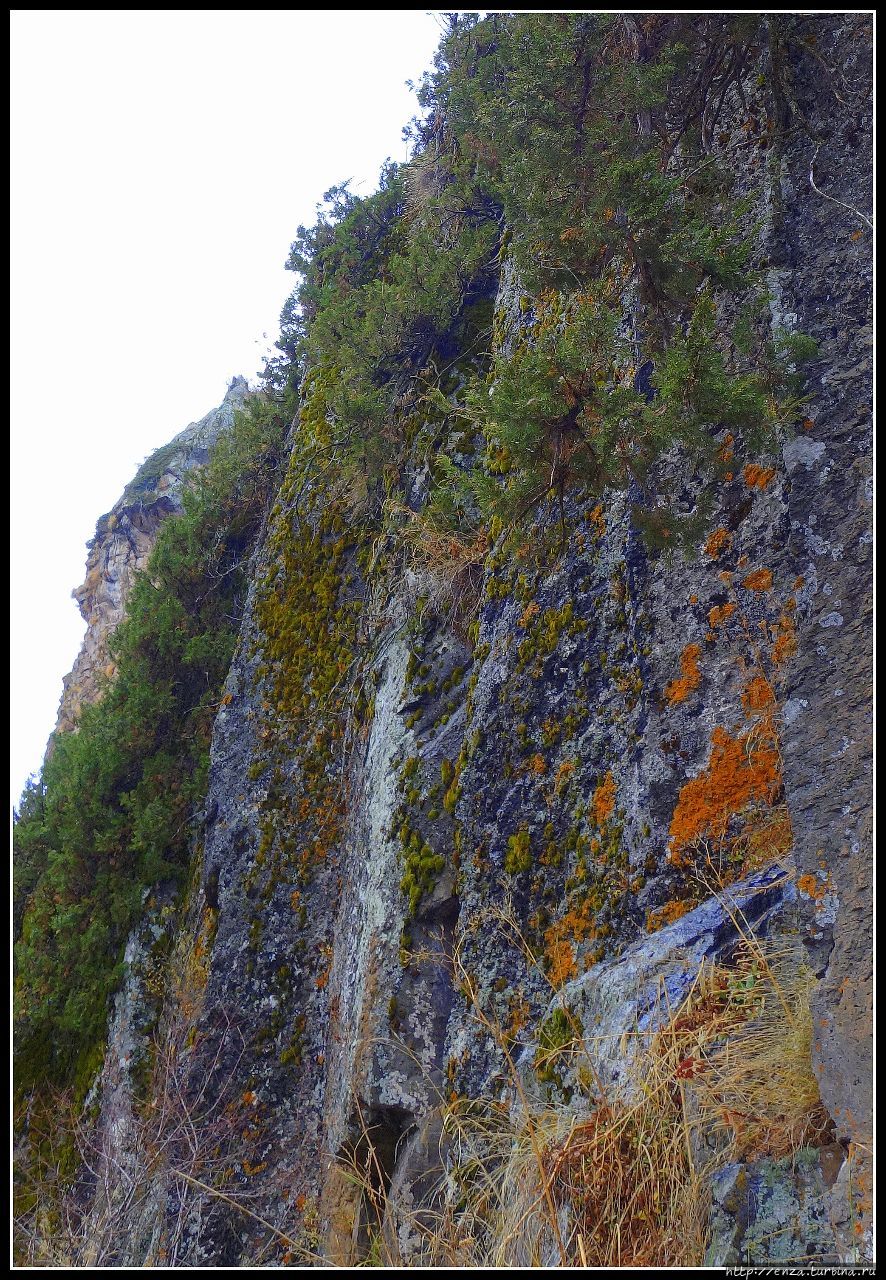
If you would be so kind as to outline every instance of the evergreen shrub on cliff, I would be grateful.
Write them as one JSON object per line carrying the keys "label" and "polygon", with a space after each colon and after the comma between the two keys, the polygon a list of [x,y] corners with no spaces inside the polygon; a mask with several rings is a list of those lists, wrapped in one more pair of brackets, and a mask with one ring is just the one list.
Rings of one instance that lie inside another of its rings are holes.
{"label": "evergreen shrub on cliff", "polygon": [[20,929],[15,948],[15,1048],[17,1087],[22,1090],[42,1081],[61,1084],[82,1076],[106,1030],[107,998],[122,977],[124,941],[140,914],[145,889],[161,880],[180,878],[187,866],[193,815],[205,795],[211,727],[233,651],[247,583],[247,562],[276,481],[286,408],[256,397],[217,444],[209,464],[183,496],[184,513],[162,526],[147,569],[135,582],[124,621],[111,642],[117,674],[99,703],[85,709],[76,731],[59,735],[39,781],[26,789],[14,826],[14,895]]}
{"label": "evergreen shrub on cliff", "polygon": [[522,316],[493,348],[490,368],[468,388],[460,410],[486,436],[486,467],[444,471],[444,485],[461,493],[463,511],[478,501],[484,514],[519,522],[548,496],[599,495],[606,487],[629,488],[667,523],[675,514],[648,482],[656,459],[677,445],[714,482],[720,477],[718,432],[742,432],[749,448],[773,447],[777,430],[795,421],[801,396],[795,363],[814,354],[814,345],[800,335],[767,335],[761,274],[750,269],[754,195],[735,196],[733,172],[710,152],[724,103],[742,101],[741,74],[765,33],[762,19],[697,16],[570,14],[517,14],[455,20],[423,92],[426,105],[443,114],[462,151],[474,155],[476,178],[503,212]]}
{"label": "evergreen shrub on cliff", "polygon": [[[330,430],[326,457],[366,475],[377,498],[403,483],[406,467],[428,464],[431,490],[423,518],[474,538],[478,521],[520,525],[545,499],[598,494],[606,487],[631,488],[647,529],[676,527],[675,512],[650,479],[655,462],[676,445],[713,486],[724,475],[718,450],[724,431],[741,432],[749,450],[765,449],[796,417],[801,400],[796,365],[815,351],[801,335],[768,334],[762,274],[750,265],[757,192],[734,192],[734,173],[713,148],[776,145],[775,119],[727,125],[729,110],[744,102],[742,78],[761,44],[773,38],[762,17],[715,15],[530,14],[452,15],[434,67],[418,91],[425,115],[411,126],[415,154],[406,166],[385,165],[378,192],[364,201],[333,187],[313,229],[300,228],[287,265],[302,277],[284,312],[283,346],[308,365],[327,369],[325,408]],[[521,314],[497,325],[469,323],[478,300],[492,297],[506,262]]]}

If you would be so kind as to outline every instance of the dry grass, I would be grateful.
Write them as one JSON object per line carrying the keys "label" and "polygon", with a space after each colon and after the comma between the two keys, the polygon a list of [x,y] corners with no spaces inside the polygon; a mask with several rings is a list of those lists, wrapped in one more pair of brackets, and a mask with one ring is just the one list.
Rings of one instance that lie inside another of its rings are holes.
{"label": "dry grass", "polygon": [[416,1255],[397,1249],[404,1234],[420,1239],[421,1264],[456,1267],[603,1266],[700,1266],[706,1253],[711,1176],[727,1162],[789,1155],[803,1146],[827,1140],[828,1121],[812,1070],[809,999],[813,978],[794,953],[760,944],[738,919],[744,937],[731,966],[703,965],[690,992],[677,1008],[669,1009],[663,992],[659,1030],[636,1033],[625,1047],[632,1063],[628,1085],[616,1095],[602,1091],[594,1066],[595,1042],[579,1033],[547,1054],[544,1077],[550,1081],[560,1060],[564,1076],[584,1082],[574,1097],[549,1089],[546,1102],[511,1055],[511,1041],[481,1006],[475,989],[455,958],[455,969],[482,1028],[496,1040],[505,1061],[510,1086],[501,1097],[442,1103],[444,1140],[435,1202],[410,1215],[399,1205],[376,1206],[378,1229],[371,1261],[389,1265],[416,1266]]}
{"label": "dry grass", "polygon": [[[247,1043],[223,1010],[217,1023],[215,1049],[205,1056],[200,1074],[191,1071],[191,1030],[199,1005],[205,938],[202,928],[194,951],[184,947],[172,959],[167,1016],[153,1038],[143,1099],[134,1081],[104,1092],[112,1110],[103,1117],[88,1113],[61,1094],[47,1100],[45,1110],[53,1125],[44,1132],[31,1123],[20,1153],[21,1173],[32,1191],[26,1209],[14,1218],[15,1255],[21,1265],[37,1267],[103,1267],[120,1265],[122,1249],[141,1238],[152,1241],[146,1265],[183,1266],[214,1211],[231,1210],[245,1227],[254,1222],[266,1239],[290,1249],[301,1260],[311,1257],[311,1252],[256,1212],[262,1193],[250,1180],[258,1162],[255,1095],[238,1090],[239,1071]],[[36,1169],[33,1148],[43,1140],[43,1170]]]}
{"label": "dry grass", "polygon": [[475,616],[482,582],[483,565],[489,546],[487,533],[482,529],[471,530],[462,535],[440,528],[424,516],[398,504],[387,504],[390,514],[403,520],[398,532],[406,553],[406,569],[414,581],[416,594],[424,597],[433,613],[462,633]]}
{"label": "dry grass", "polygon": [[406,217],[408,225],[425,225],[429,214],[445,188],[447,181],[447,177],[437,148],[432,146],[415,155],[405,170],[405,195]]}
{"label": "dry grass", "polygon": [[693,1082],[693,1098],[697,1113],[696,1124],[711,1144],[727,1151],[729,1160],[787,1156],[803,1147],[826,1141],[831,1122],[822,1104],[811,1063],[812,1021],[809,1003],[814,979],[793,953],[768,953],[750,948],[738,970],[719,973],[718,981],[726,986],[725,998],[732,1006],[745,1001],[748,1016],[738,1021],[716,1050],[702,1058],[697,1080]]}
{"label": "dry grass", "polygon": [[[458,952],[453,959],[454,978],[465,992],[480,1030],[499,1046],[508,1085],[498,1097],[440,1100],[441,1140],[435,1192],[414,1206],[387,1193],[393,1150],[379,1159],[371,1121],[352,1147],[345,1178],[354,1184],[354,1260],[389,1266],[518,1267],[700,1266],[704,1261],[712,1175],[727,1162],[785,1156],[828,1139],[828,1124],[811,1067],[810,975],[794,951],[759,942],[740,916],[734,917],[743,939],[729,965],[705,964],[680,1006],[670,1008],[663,986],[656,1029],[627,1034],[622,1045],[631,1071],[619,1091],[603,1089],[595,1064],[602,1045],[569,1017],[564,1034],[533,1060],[544,1076],[540,1082],[524,1055],[518,1062],[513,1030],[501,1027],[488,1011]],[[224,1170],[246,1154],[237,1149],[242,1119],[229,1086],[230,1065],[212,1098],[185,1100],[179,1053],[157,1061],[151,1091],[156,1106],[134,1124],[125,1156],[79,1131],[80,1158],[91,1172],[95,1194],[88,1214],[73,1200],[38,1205],[21,1228],[22,1253],[32,1265],[93,1265],[114,1257],[117,1234],[142,1212],[152,1187],[162,1184],[179,1209],[166,1235],[163,1262],[175,1266],[198,1202],[222,1202],[287,1249],[286,1260],[323,1260],[254,1210],[249,1189],[225,1179]],[[558,1078],[578,1082],[571,1092],[557,1083]]]}

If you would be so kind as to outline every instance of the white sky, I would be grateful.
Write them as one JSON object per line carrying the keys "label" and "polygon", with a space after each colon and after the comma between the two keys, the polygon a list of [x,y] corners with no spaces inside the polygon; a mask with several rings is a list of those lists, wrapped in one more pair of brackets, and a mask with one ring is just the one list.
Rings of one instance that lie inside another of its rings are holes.
{"label": "white sky", "polygon": [[253,380],[278,332],[279,312],[296,279],[282,268],[299,224],[310,225],[323,191],[350,177],[358,194],[371,192],[384,158],[406,159],[400,130],[419,109],[405,83],[428,67],[440,35],[439,19],[425,12],[150,11],[24,10],[11,12],[12,366],[11,402],[12,796],[16,803],[29,772],[38,770],[57,712],[63,677],[72,667],[85,626],[69,593],[85,577],[85,544],[146,456],[218,404],[236,373]]}

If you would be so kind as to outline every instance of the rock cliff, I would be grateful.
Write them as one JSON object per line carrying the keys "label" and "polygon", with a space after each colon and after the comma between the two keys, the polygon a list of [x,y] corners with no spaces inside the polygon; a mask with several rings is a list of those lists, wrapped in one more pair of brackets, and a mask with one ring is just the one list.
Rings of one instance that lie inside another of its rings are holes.
{"label": "rock cliff", "polygon": [[[318,398],[345,385],[309,373],[289,439],[289,466],[256,544],[237,645],[213,724],[208,792],[194,827],[188,889],[149,891],[111,1015],[107,1053],[89,1098],[101,1188],[86,1187],[87,1258],[127,1265],[228,1265],[362,1262],[533,1265],[685,1259],[691,1238],[710,1265],[857,1262],[870,1257],[872,1084],[871,465],[871,30],[865,15],[809,18],[793,45],[771,25],[724,88],[709,147],[752,204],[752,267],[767,280],[765,327],[815,339],[796,423],[761,450],[721,423],[712,432],[720,470],[702,530],[686,549],[642,536],[640,481],[539,504],[521,543],[494,521],[474,544],[440,533],[398,543],[366,499],[366,476],[338,475]],[[80,601],[93,636],[67,684],[60,729],[93,690],[106,639],[158,521],[174,510],[179,479],[246,393],[235,381],[222,408],[152,458],[97,532]],[[496,349],[531,347],[543,305],[504,251],[470,301],[487,312]],[[675,446],[653,460],[649,484],[683,514],[703,511],[702,472]],[[412,458],[385,482],[407,536],[428,500],[433,469]],[[455,407],[477,343],[454,329],[447,397]],[[640,326],[645,303],[630,280],[620,285],[624,325]],[[617,1202],[626,1236],[617,1246],[600,1225]],[[477,465],[468,433],[450,453],[456,468]],[[682,1224],[653,1242],[651,1222]],[[779,133],[767,111],[792,122]]]}
{"label": "rock cliff", "polygon": [[65,678],[55,733],[73,729],[83,706],[91,704],[100,694],[100,679],[113,677],[114,668],[107,651],[108,640],[126,613],[126,602],[135,574],[147,565],[159,526],[170,516],[181,512],[181,490],[188,472],[205,464],[219,435],[232,425],[234,411],[244,403],[249,391],[245,378],[234,377],[220,406],[195,423],[191,424],[144,462],[114,507],[96,523],[96,533],[87,546],[86,578],[73,594],[88,628],[72,671]]}

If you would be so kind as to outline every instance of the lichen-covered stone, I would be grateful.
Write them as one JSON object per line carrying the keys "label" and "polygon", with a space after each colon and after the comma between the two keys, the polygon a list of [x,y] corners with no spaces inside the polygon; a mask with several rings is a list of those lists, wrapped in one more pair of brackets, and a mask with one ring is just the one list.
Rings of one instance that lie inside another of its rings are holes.
{"label": "lichen-covered stone", "polygon": [[843,1233],[838,1198],[828,1180],[828,1164],[834,1159],[830,1151],[806,1149],[791,1157],[778,1160],[768,1159],[727,1166],[714,1177],[711,1223],[711,1240],[705,1262],[711,1267],[756,1266],[786,1266],[796,1267],[853,1265],[863,1259],[859,1241],[850,1242]]}
{"label": "lichen-covered stone", "polygon": [[[515,1057],[530,1090],[546,1091],[532,1064],[565,1008],[600,1045],[600,1078],[616,1091],[628,1087],[624,1034],[651,1030],[665,1000],[678,1003],[706,959],[728,961],[743,925],[786,939],[815,969],[813,1061],[835,1141],[793,1159],[758,1158],[716,1173],[709,1259],[715,1265],[847,1260],[868,1250],[871,1035],[870,248],[857,215],[869,199],[870,25],[862,13],[821,17],[817,52],[842,70],[840,125],[827,129],[834,95],[825,80],[795,86],[805,123],[771,147],[729,153],[742,189],[763,191],[754,261],[769,274],[772,323],[813,334],[821,352],[807,379],[806,422],[775,457],[735,457],[694,553],[651,551],[632,519],[640,488],[540,511],[524,542],[493,537],[468,628],[453,610],[435,609],[413,576],[385,565],[375,537],[340,499],[326,503],[301,480],[297,458],[269,519],[215,731],[202,835],[202,881],[179,942],[202,966],[183,1078],[193,1092],[210,1078],[260,1101],[244,1143],[231,1145],[229,1190],[248,1191],[252,1218],[218,1197],[194,1195],[178,1257],[189,1265],[282,1261],[296,1246],[345,1264],[368,1257],[380,1233],[407,1258],[421,1255],[408,1215],[426,1209],[441,1151],[440,1111],[455,1098],[507,1097]],[[501,342],[517,341],[527,315],[515,270],[502,269],[494,325]],[[676,451],[661,461],[655,478],[683,514],[695,511],[701,483]],[[181,1203],[156,1201],[145,1262],[159,1262]],[[366,1160],[377,1154],[368,1191],[343,1174],[343,1162]],[[420,469],[408,479],[409,501],[419,507],[428,478]],[[763,49],[747,74],[748,95],[769,66]],[[585,1095],[567,1072],[558,1083],[578,1109]],[[839,1217],[837,1188],[851,1195],[853,1213]],[[809,187],[809,164],[837,205]],[[724,431],[717,442],[725,457],[736,443]]]}

